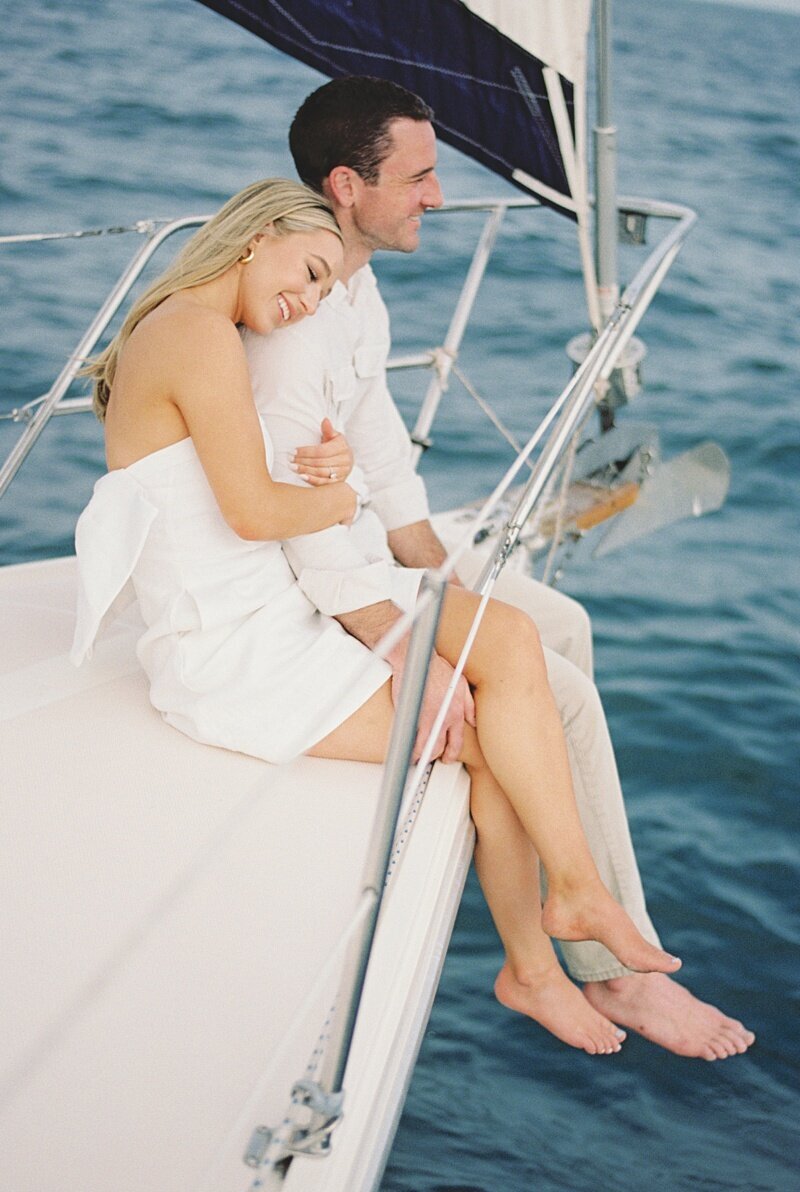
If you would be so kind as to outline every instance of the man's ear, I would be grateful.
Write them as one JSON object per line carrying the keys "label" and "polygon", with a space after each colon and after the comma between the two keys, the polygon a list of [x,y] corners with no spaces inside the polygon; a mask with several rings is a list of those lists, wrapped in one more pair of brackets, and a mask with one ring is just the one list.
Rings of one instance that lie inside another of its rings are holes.
{"label": "man's ear", "polygon": [[331,201],[346,209],[353,206],[356,200],[359,184],[363,184],[361,178],[352,168],[345,166],[336,166],[330,172],[325,181],[325,192]]}

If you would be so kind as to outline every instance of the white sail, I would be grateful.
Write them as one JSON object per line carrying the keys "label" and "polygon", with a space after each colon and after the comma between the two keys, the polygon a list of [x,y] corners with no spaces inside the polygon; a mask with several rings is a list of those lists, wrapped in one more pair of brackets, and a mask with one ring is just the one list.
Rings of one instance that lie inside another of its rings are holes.
{"label": "white sail", "polygon": [[591,14],[591,0],[512,0],[462,0],[467,8],[574,84],[583,84],[585,80],[586,62],[586,50]]}

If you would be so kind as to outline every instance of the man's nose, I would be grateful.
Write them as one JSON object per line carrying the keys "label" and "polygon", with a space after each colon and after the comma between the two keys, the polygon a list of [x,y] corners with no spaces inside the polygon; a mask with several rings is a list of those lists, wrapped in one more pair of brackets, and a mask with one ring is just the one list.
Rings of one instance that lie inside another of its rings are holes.
{"label": "man's nose", "polygon": [[426,179],[427,185],[425,189],[424,200],[424,205],[429,208],[438,208],[442,206],[444,201],[440,184],[436,174],[432,173]]}

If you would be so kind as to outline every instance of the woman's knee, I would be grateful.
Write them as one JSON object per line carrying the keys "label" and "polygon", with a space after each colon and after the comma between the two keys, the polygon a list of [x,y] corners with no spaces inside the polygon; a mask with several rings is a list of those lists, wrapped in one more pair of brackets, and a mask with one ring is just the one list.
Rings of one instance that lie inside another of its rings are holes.
{"label": "woman's knee", "polygon": [[544,657],[541,639],[538,629],[529,615],[520,609],[500,601],[489,600],[486,616],[490,639],[487,643],[493,663],[508,672],[520,668],[530,671],[531,666],[544,668]]}

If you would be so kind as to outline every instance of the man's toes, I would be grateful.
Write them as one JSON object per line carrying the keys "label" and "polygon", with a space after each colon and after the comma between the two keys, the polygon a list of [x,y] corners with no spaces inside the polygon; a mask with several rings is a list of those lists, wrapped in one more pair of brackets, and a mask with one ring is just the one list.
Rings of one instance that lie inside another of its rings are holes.
{"label": "man's toes", "polygon": [[728,1033],[743,1041],[746,1047],[751,1046],[755,1041],[755,1034],[747,1028],[740,1021],[726,1018],[725,1027]]}
{"label": "man's toes", "polygon": [[747,1031],[739,1024],[731,1025],[727,1022],[723,1023],[718,1037],[728,1045],[733,1048],[732,1054],[742,1054],[747,1050],[750,1045],[750,1037],[752,1033]]}

